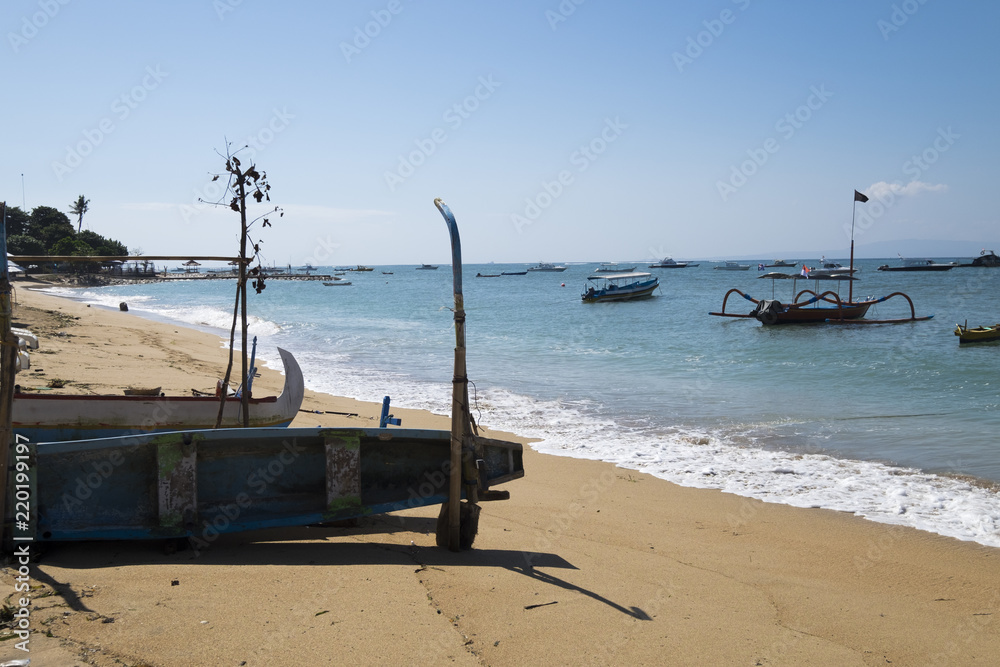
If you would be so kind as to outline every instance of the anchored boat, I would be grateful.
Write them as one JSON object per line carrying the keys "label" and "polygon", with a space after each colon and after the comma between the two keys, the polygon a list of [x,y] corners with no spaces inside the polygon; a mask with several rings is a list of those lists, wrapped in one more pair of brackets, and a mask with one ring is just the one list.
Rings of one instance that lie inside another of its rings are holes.
{"label": "anchored boat", "polygon": [[588,278],[590,282],[581,297],[584,302],[617,301],[636,299],[652,296],[654,291],[658,286],[658,277],[652,277],[650,273],[638,272],[630,273],[592,275]]}
{"label": "anchored boat", "polygon": [[980,342],[986,342],[1000,340],[1000,324],[995,324],[991,326],[982,326],[973,328],[969,328],[966,320],[965,326],[957,324],[953,335],[959,336],[959,340],[960,344]]}

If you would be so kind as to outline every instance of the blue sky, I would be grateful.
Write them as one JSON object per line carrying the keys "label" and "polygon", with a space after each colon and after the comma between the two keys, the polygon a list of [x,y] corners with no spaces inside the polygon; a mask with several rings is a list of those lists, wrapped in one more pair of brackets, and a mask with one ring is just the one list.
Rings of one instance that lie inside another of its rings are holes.
{"label": "blue sky", "polygon": [[879,197],[858,206],[857,245],[905,239],[967,240],[970,256],[999,236],[996,177],[1000,4],[983,1],[946,3],[939,0],[816,2],[742,0],[672,3],[571,0],[450,3],[421,0],[268,3],[261,0],[192,0],[166,3],[7,0],[1,11],[4,38],[0,66],[6,91],[0,197],[15,205],[25,206],[51,205],[66,211],[80,193],[92,200],[83,225],[149,254],[235,254],[239,217],[198,203],[213,194],[210,174],[222,171],[226,138],[270,177],[272,200],[286,215],[260,234],[265,263],[368,264],[448,262],[448,235],[432,200],[443,197],[458,217],[467,262],[605,261],[659,257],[702,258],[848,248],[854,188]]}

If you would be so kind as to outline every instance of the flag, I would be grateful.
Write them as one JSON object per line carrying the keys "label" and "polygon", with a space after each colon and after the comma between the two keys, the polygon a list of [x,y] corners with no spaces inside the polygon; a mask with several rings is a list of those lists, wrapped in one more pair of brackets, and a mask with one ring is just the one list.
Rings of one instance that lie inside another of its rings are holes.
{"label": "flag", "polygon": [[804,277],[809,277],[809,268],[807,265],[803,265],[802,269],[801,270],[800,275]]}
{"label": "flag", "polygon": [[855,190],[854,193],[854,201],[863,203],[868,202],[869,198],[865,195]]}

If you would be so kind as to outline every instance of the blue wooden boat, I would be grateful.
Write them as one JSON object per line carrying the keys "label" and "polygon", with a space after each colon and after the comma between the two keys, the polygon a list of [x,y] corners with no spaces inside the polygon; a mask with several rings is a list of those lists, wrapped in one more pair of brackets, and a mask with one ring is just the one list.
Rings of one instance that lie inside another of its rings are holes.
{"label": "blue wooden boat", "polygon": [[627,273],[594,275],[587,278],[590,282],[581,297],[584,302],[615,301],[628,300],[649,297],[658,286],[658,278],[644,272],[631,272]]}
{"label": "blue wooden boat", "polygon": [[[102,438],[146,432],[207,429],[214,427],[218,414],[220,398],[213,396],[69,395],[43,395],[16,393],[13,402],[13,431],[18,436],[32,441],[41,442]],[[249,399],[249,426],[254,427],[287,427],[298,413],[304,394],[304,382],[300,367],[290,352],[278,347],[285,374],[283,390],[279,395]],[[226,400],[222,424],[224,428],[242,426],[241,399],[229,396]]]}
{"label": "blue wooden boat", "polygon": [[[26,461],[32,502],[29,525],[14,531],[15,540],[49,541],[189,538],[194,546],[205,546],[220,534],[264,528],[313,524],[442,503],[448,500],[450,432],[437,430],[366,428],[291,428],[287,429],[224,429],[187,431],[51,443],[18,442],[13,448],[13,471],[19,461]],[[478,488],[478,500],[502,499],[508,496],[489,487],[523,477],[522,445],[470,435],[465,438],[465,449],[474,458],[479,477],[468,482]]]}

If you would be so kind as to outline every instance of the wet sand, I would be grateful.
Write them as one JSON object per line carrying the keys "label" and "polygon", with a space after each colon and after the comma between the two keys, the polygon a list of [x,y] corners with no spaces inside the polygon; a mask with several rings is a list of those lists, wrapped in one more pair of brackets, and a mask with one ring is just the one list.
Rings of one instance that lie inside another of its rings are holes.
{"label": "wet sand", "polygon": [[[475,549],[456,554],[434,547],[435,506],[369,518],[354,527],[280,529],[222,536],[205,549],[165,553],[160,544],[112,542],[48,545],[32,565],[31,654],[17,650],[12,639],[0,643],[0,661],[30,657],[33,665],[379,665],[383,664],[552,665],[994,665],[1000,652],[1000,550],[830,511],[789,508],[710,490],[690,489],[608,464],[539,454],[526,447],[524,478],[505,485],[512,499],[484,504]],[[17,376],[23,387],[45,387],[52,378],[67,381],[61,393],[115,393],[135,384],[159,386],[169,395],[212,390],[225,369],[226,355],[220,336],[28,291],[18,282],[14,320],[38,332],[42,348],[31,354],[32,369]],[[382,406],[308,391],[301,412],[294,426],[371,426]],[[392,406],[405,427],[448,428],[448,417]],[[255,396],[279,392],[281,373],[265,368],[254,384]],[[15,568],[5,567],[0,587],[6,600],[14,596]],[[326,412],[359,413],[351,418]]]}

